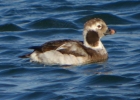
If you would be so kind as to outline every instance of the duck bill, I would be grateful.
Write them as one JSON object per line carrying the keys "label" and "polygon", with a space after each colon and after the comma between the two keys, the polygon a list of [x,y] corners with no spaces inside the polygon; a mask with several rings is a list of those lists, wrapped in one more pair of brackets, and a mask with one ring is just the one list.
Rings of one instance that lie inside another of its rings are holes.
{"label": "duck bill", "polygon": [[113,29],[109,29],[106,31],[107,32],[103,34],[105,35],[112,35],[116,33],[117,32]]}

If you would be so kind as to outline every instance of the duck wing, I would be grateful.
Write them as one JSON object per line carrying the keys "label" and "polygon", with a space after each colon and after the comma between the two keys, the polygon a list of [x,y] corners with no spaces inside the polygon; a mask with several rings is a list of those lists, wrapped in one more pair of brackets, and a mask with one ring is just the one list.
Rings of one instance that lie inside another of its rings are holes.
{"label": "duck wing", "polygon": [[87,54],[84,49],[84,46],[82,42],[81,41],[71,40],[67,40],[69,39],[65,40],[60,40],[47,42],[41,46],[35,46],[28,48],[30,49],[34,49],[36,51],[43,53],[51,50],[55,50],[61,52],[59,53],[65,54],[77,56],[86,56]]}

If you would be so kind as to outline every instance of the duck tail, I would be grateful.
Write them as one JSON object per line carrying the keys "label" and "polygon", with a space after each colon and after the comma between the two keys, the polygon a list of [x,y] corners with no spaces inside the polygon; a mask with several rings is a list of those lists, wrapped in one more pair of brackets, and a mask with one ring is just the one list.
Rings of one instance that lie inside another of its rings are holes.
{"label": "duck tail", "polygon": [[25,55],[19,56],[19,58],[29,58],[31,54],[27,54]]}

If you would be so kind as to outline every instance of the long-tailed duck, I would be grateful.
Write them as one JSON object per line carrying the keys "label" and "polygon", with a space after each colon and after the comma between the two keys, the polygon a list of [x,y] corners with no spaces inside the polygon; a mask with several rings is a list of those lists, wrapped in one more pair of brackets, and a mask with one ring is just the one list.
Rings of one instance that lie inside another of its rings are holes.
{"label": "long-tailed duck", "polygon": [[19,57],[24,58],[30,58],[31,60],[31,61],[40,63],[44,64],[59,65],[77,65],[89,63],[94,62],[100,62],[104,61],[108,58],[108,54],[105,48],[100,40],[103,36],[111,34],[109,35],[111,35],[115,33],[115,30],[111,29],[109,29],[103,20],[98,18],[94,18],[86,22],[84,26],[83,37],[84,35],[84,41],[82,42],[75,40],[71,40],[67,39],[63,40],[59,40],[47,42],[44,44],[40,46],[34,46],[29,48],[34,50],[32,53],[21,56]]}

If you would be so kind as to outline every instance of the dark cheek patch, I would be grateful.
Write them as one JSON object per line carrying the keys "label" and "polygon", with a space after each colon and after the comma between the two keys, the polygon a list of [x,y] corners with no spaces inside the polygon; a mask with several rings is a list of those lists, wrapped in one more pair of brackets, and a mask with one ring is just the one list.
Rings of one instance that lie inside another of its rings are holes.
{"label": "dark cheek patch", "polygon": [[86,38],[88,44],[94,47],[98,46],[99,42],[99,36],[97,32],[93,31],[88,31]]}

